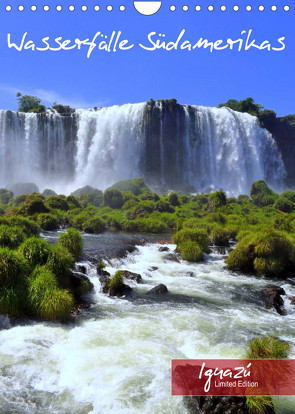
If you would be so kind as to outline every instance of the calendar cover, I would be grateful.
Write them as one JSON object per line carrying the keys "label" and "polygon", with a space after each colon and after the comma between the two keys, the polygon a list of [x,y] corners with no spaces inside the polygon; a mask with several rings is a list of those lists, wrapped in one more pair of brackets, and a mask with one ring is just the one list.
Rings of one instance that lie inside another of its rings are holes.
{"label": "calendar cover", "polygon": [[274,414],[295,414],[295,187],[295,43],[294,4],[287,0],[189,1],[73,0],[5,0],[0,7],[0,414]]}

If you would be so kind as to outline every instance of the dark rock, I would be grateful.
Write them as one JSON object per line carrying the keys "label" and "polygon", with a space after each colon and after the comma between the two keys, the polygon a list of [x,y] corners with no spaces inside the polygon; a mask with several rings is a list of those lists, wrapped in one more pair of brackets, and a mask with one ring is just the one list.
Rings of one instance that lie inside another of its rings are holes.
{"label": "dark rock", "polygon": [[128,285],[124,284],[122,286],[115,288],[110,288],[108,292],[109,296],[116,296],[120,297],[125,296],[125,295],[130,293],[133,289]]}
{"label": "dark rock", "polygon": [[106,271],[102,268],[98,266],[97,267],[97,272],[99,276],[110,276],[110,273],[107,271]]}
{"label": "dark rock", "polygon": [[168,291],[167,287],[163,284],[160,284],[156,286],[146,293],[148,294],[155,295],[159,295],[168,293]]}
{"label": "dark rock", "polygon": [[148,267],[148,271],[152,272],[158,270],[158,267],[157,266],[153,266],[149,268]]}
{"label": "dark rock", "polygon": [[82,300],[81,297],[92,290],[94,286],[92,284],[87,276],[80,272],[78,272],[72,271],[70,277],[71,291],[72,289],[75,299],[79,302]]}
{"label": "dark rock", "polygon": [[77,265],[77,268],[78,272],[83,273],[85,275],[87,272],[86,267],[82,265]]}
{"label": "dark rock", "polygon": [[[192,414],[249,414],[249,413],[246,407],[246,397],[232,397],[224,396],[226,397],[208,396],[193,396],[191,397],[187,396],[183,398],[184,404],[188,410]],[[268,414],[274,413],[274,410],[268,412]]]}
{"label": "dark rock", "polygon": [[135,282],[140,283],[142,280],[142,276],[139,274],[125,270],[121,271],[124,273],[123,276],[124,278],[135,281]]}
{"label": "dark rock", "polygon": [[110,277],[107,275],[101,275],[99,278],[99,280],[101,284],[101,291],[104,293],[108,293],[109,289],[108,290],[108,285]]}
{"label": "dark rock", "polygon": [[170,253],[168,255],[167,253],[164,257],[165,260],[167,260],[175,262],[180,263],[180,261],[177,256],[176,254]]}
{"label": "dark rock", "polygon": [[165,252],[169,251],[169,248],[166,246],[163,246],[159,247],[159,249],[160,252]]}
{"label": "dark rock", "polygon": [[273,307],[275,308],[277,312],[281,315],[285,315],[286,313],[284,309],[284,302],[281,296],[286,294],[283,288],[276,286],[267,286],[262,292],[262,297],[264,301],[265,305],[267,309],[271,309]]}

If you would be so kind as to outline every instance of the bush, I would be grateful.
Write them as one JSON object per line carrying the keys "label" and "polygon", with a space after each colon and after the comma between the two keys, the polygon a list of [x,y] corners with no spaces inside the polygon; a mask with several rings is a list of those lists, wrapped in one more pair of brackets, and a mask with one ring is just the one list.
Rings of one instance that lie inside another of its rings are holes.
{"label": "bush", "polygon": [[124,202],[122,192],[115,188],[108,188],[104,193],[104,203],[105,205],[115,209],[120,209],[122,206]]}
{"label": "bush", "polygon": [[175,210],[170,203],[170,202],[164,199],[160,199],[160,200],[156,202],[155,206],[155,210],[159,211],[160,212],[164,212],[173,213]]}
{"label": "bush", "polygon": [[18,111],[21,112],[27,112],[32,113],[30,112],[39,113],[45,112],[46,109],[44,105],[41,104],[41,99],[35,96],[25,95],[18,93],[17,95],[18,107]]}
{"label": "bush", "polygon": [[220,190],[209,195],[208,200],[208,204],[207,208],[209,211],[213,211],[222,206],[226,205],[227,201],[227,199],[225,193],[221,190]]}
{"label": "bush", "polygon": [[28,264],[22,255],[17,252],[5,247],[0,249],[0,289],[7,288],[7,289],[22,286],[25,282],[25,278],[29,272],[29,268]]}
{"label": "bush", "polygon": [[61,196],[49,196],[45,201],[45,205],[50,209],[58,209],[63,211],[67,211],[69,208],[68,204],[65,198]]}
{"label": "bush", "polygon": [[96,216],[89,219],[83,223],[82,228],[86,233],[94,234],[98,234],[104,231],[105,229],[105,225],[102,219],[101,218]]}
{"label": "bush", "polygon": [[229,255],[226,262],[229,268],[235,270],[240,270],[246,272],[254,272],[258,274],[262,274],[268,276],[282,276],[287,277],[290,272],[294,271],[295,265],[295,250],[293,242],[286,234],[269,230],[271,231],[261,231],[254,234],[248,234],[241,238],[236,248]]}
{"label": "bush", "polygon": [[249,342],[248,349],[245,359],[287,359],[290,351],[290,345],[286,342],[272,336],[266,336],[259,338],[255,338]]}
{"label": "bush", "polygon": [[7,314],[11,317],[18,317],[23,315],[26,305],[26,300],[25,291],[23,287],[19,286],[8,288],[2,288],[0,291],[0,314]]}
{"label": "bush", "polygon": [[270,205],[273,205],[276,200],[278,197],[278,195],[266,185],[265,181],[261,180],[259,180],[251,184],[251,186],[250,195],[255,205],[262,207]]}
{"label": "bush", "polygon": [[42,194],[44,197],[57,196],[56,192],[50,189],[45,189]]}
{"label": "bush", "polygon": [[1,190],[0,188],[0,204],[8,204],[9,202],[13,197],[13,193],[11,191],[2,188]]}
{"label": "bush", "polygon": [[212,243],[216,246],[229,246],[229,232],[225,229],[221,227],[214,227],[212,230],[211,235]]}
{"label": "bush", "polygon": [[175,192],[171,192],[168,196],[168,202],[173,206],[179,206],[180,203],[179,202],[178,196]]}
{"label": "bush", "polygon": [[75,229],[69,228],[66,233],[62,233],[59,237],[58,240],[57,245],[67,249],[72,255],[76,261],[77,260],[78,260],[82,252],[83,248],[83,239],[79,231]]}
{"label": "bush", "polygon": [[43,213],[39,215],[37,221],[39,225],[41,228],[42,229],[46,231],[51,231],[59,228],[59,221],[57,217],[53,214],[47,213]]}
{"label": "bush", "polygon": [[200,247],[196,242],[189,240],[185,241],[184,241],[179,244],[178,243],[177,249],[183,259],[192,262],[198,262],[203,260],[202,251]]}
{"label": "bush", "polygon": [[27,196],[25,201],[24,202],[20,204],[20,207],[19,214],[27,216],[31,216],[35,214],[36,213],[45,213],[49,212],[49,211],[45,205],[41,196],[34,194]]}
{"label": "bush", "polygon": [[52,320],[59,319],[63,320],[69,317],[70,312],[73,310],[74,304],[74,300],[72,296],[68,291],[59,289],[55,277],[51,271],[43,267],[39,268],[38,267],[29,281],[29,293],[28,298],[31,311],[34,315],[38,316],[46,320]]}
{"label": "bush", "polygon": [[102,205],[103,201],[103,194],[101,193],[91,193],[87,194],[82,194],[80,198],[81,203],[83,203],[83,205],[89,205],[89,204],[94,206],[99,207]]}
{"label": "bush", "polygon": [[71,273],[71,269],[73,269],[75,263],[74,258],[67,248],[57,245],[59,246],[53,246],[47,260],[46,267],[51,270],[56,277],[58,282],[61,287],[69,287],[69,277]]}
{"label": "bush", "polygon": [[8,247],[12,249],[16,248],[24,241],[25,237],[25,235],[22,229],[18,227],[10,227],[7,225],[0,225],[0,246],[3,247]]}
{"label": "bush", "polygon": [[277,217],[274,219],[273,226],[275,229],[283,231],[290,232],[292,227],[291,225],[292,217],[290,221],[290,218],[288,217],[285,216],[281,217]]}
{"label": "bush", "polygon": [[70,194],[76,197],[81,198],[82,195],[91,194],[95,193],[96,194],[103,194],[101,190],[94,188],[90,186],[86,185],[86,186],[79,188]]}
{"label": "bush", "polygon": [[48,258],[51,253],[51,248],[50,244],[46,241],[38,237],[32,237],[25,240],[21,245],[19,249],[22,254],[27,261],[34,267],[38,265],[42,265],[46,264]]}
{"label": "bush", "polygon": [[274,204],[274,208],[286,213],[290,213],[294,211],[295,207],[295,203],[291,201],[287,198],[281,196],[277,198]]}
{"label": "bush", "polygon": [[201,249],[202,252],[208,252],[208,248],[210,244],[208,233],[203,229],[193,229],[185,228],[175,233],[173,237],[173,241],[177,246],[184,242],[188,241],[192,241],[197,243]]}
{"label": "bush", "polygon": [[[9,217],[4,219],[3,224],[7,224],[11,226],[16,226],[21,228],[27,236],[37,236],[39,233],[39,228],[37,224],[33,221],[23,217],[19,216],[11,216]],[[1,224],[1,220],[0,218],[0,222]]]}
{"label": "bush", "polygon": [[289,190],[284,192],[279,196],[282,197],[286,198],[290,201],[294,203],[295,203],[295,191],[294,191]]}
{"label": "bush", "polygon": [[144,182],[143,178],[139,177],[141,178],[136,178],[115,183],[111,188],[115,188],[121,191],[129,191],[135,195],[136,196],[145,193],[150,192],[150,190],[146,185]]}
{"label": "bush", "polygon": [[70,207],[73,208],[81,208],[81,206],[79,202],[76,198],[75,196],[71,195],[65,198],[67,199],[65,201],[67,202],[69,209]]}

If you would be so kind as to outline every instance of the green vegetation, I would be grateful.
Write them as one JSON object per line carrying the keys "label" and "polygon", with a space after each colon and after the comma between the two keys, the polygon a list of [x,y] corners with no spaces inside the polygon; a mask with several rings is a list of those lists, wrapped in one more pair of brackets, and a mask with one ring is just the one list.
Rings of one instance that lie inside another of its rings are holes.
{"label": "green vegetation", "polygon": [[136,196],[145,193],[149,193],[150,189],[145,185],[143,178],[139,177],[140,178],[136,178],[115,183],[111,188],[115,188],[121,191],[128,191],[135,195]]}
{"label": "green vegetation", "polygon": [[273,205],[276,200],[278,196],[274,191],[269,188],[263,180],[261,180],[254,182],[251,187],[250,194],[250,195],[255,205],[259,206],[260,207],[264,207],[269,205]]}
{"label": "green vegetation", "polygon": [[[265,336],[260,338],[255,338],[250,341],[245,358],[248,359],[287,359],[290,352],[290,345],[286,342],[276,338],[272,336]],[[267,414],[269,408],[274,409],[275,405],[272,397],[266,396],[250,396],[246,398],[246,406],[250,414]]]}
{"label": "green vegetation", "polygon": [[79,231],[75,229],[69,228],[66,233],[62,233],[59,237],[58,240],[58,246],[60,246],[67,249],[72,255],[75,259],[76,260],[78,260],[82,252],[83,246],[83,239]]}
{"label": "green vegetation", "polygon": [[28,95],[22,95],[22,94],[18,92],[17,94],[18,110],[20,112],[29,112],[42,113],[46,110],[45,106],[41,104],[41,100],[37,97]]}
{"label": "green vegetation", "polygon": [[111,289],[116,292],[121,290],[124,286],[124,272],[122,271],[117,271],[114,276],[111,277],[108,284],[108,287],[111,291]]}
{"label": "green vegetation", "polygon": [[202,252],[208,252],[209,243],[209,239],[208,234],[205,229],[192,229],[186,228],[179,231],[173,236],[173,242],[177,245],[177,249],[181,255],[183,259],[193,262],[197,262],[203,260]]}
{"label": "green vegetation", "polygon": [[122,206],[124,202],[123,200],[123,196],[122,192],[115,188],[108,188],[104,193],[104,201],[105,205],[110,207],[114,209],[120,209]]}

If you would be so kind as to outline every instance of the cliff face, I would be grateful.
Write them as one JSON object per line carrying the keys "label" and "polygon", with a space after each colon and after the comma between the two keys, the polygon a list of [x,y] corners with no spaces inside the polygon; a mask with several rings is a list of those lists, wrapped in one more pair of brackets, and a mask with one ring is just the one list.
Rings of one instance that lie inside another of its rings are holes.
{"label": "cliff face", "polygon": [[266,128],[270,131],[274,138],[279,150],[281,153],[287,174],[286,185],[294,189],[295,187],[295,116],[286,116],[284,117],[276,118],[266,125]]}

